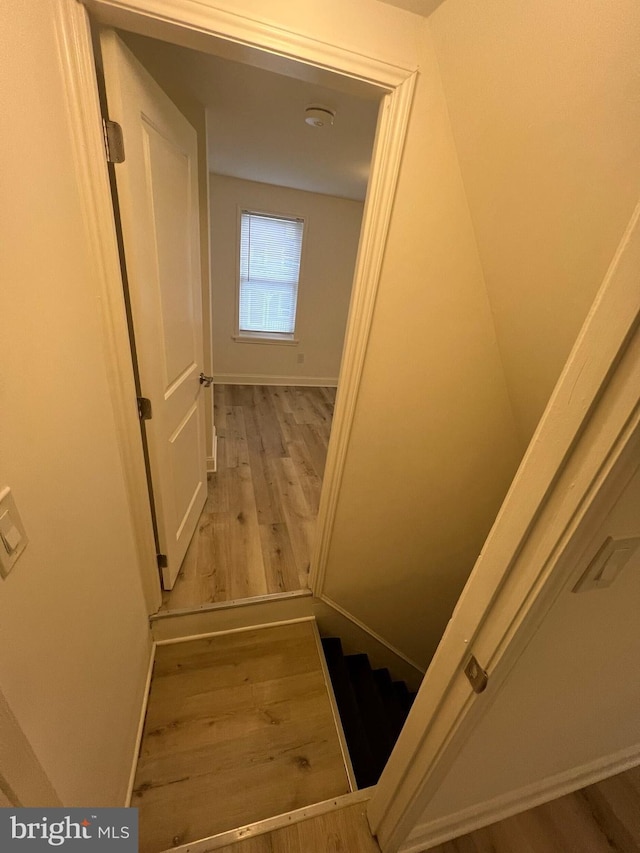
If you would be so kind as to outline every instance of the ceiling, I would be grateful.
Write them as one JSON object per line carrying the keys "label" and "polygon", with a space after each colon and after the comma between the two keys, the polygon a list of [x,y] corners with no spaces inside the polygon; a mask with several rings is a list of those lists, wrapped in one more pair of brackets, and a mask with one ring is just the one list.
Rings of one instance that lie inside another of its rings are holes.
{"label": "ceiling", "polygon": [[[206,107],[209,120],[209,149],[210,169],[215,173],[353,199],[364,200],[379,103],[376,97],[357,95],[130,33],[123,37],[136,55],[160,84],[170,75],[172,84]],[[333,127],[313,128],[304,122],[304,109],[311,104],[320,104],[336,111]]]}

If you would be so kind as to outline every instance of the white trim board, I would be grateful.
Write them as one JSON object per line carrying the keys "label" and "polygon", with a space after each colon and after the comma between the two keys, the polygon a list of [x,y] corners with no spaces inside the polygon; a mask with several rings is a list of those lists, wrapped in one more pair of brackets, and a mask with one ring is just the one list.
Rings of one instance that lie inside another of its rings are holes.
{"label": "white trim board", "polygon": [[372,158],[370,176],[363,215],[361,234],[356,263],[339,380],[339,386],[328,449],[317,520],[316,535],[309,576],[310,586],[316,596],[322,595],[328,558],[351,433],[353,427],[369,337],[373,321],[376,298],[404,144],[417,76],[415,72],[382,101]]}
{"label": "white trim board", "polygon": [[214,424],[212,432],[212,439],[211,456],[206,457],[206,467],[207,473],[215,473],[217,470],[217,463],[218,441],[216,426]]}
{"label": "white trim board", "polygon": [[151,646],[148,668],[142,702],[140,716],[134,749],[133,758],[124,806],[130,807],[133,793],[133,789],[142,740],[149,698],[157,644],[154,641]]}
{"label": "white trim board", "polygon": [[208,853],[251,838],[268,833],[338,810],[368,801],[374,788],[365,788],[328,800],[288,812],[212,836],[208,838],[172,848],[162,853]]}
{"label": "white trim board", "polygon": [[185,610],[160,612],[151,618],[151,629],[153,638],[157,643],[187,639],[205,634],[257,627],[304,618],[313,617],[311,591],[300,591],[218,603]]}
{"label": "white trim board", "polygon": [[[206,4],[198,0],[86,0],[86,4],[101,24],[132,31],[205,52],[218,53],[236,61],[242,61],[280,73],[292,75],[291,63],[301,63],[316,70],[315,82],[331,85],[317,78],[317,71],[328,71],[343,75],[345,87],[351,82],[350,91],[363,92],[362,87],[354,86],[359,80],[371,92],[372,86],[388,92],[400,86],[415,69],[391,63],[269,23],[264,20]],[[212,37],[225,43],[212,46]]]}
{"label": "white trim board", "polygon": [[208,631],[198,634],[193,634],[156,641],[157,646],[173,645],[187,643],[200,640],[229,635],[269,629],[294,624],[314,621],[314,616],[300,616],[302,617],[280,620],[281,621],[266,622],[262,624],[254,624]]}
{"label": "white trim board", "polygon": [[393,679],[405,681],[411,690],[418,690],[424,676],[424,671],[421,667],[347,611],[324,594],[320,599],[313,599],[313,610],[321,636],[338,636],[341,640],[345,654],[362,653],[367,654],[373,668],[388,668]]}
{"label": "white trim board", "polygon": [[337,387],[338,383],[338,377],[322,377],[292,376],[257,374],[214,374],[214,383],[226,385],[260,385],[314,387]]}
{"label": "white trim board", "polygon": [[640,763],[640,743],[632,747],[577,768],[567,770],[528,786],[510,792],[438,820],[417,826],[405,844],[401,846],[399,853],[418,853],[445,842],[538,806],[632,768]]}

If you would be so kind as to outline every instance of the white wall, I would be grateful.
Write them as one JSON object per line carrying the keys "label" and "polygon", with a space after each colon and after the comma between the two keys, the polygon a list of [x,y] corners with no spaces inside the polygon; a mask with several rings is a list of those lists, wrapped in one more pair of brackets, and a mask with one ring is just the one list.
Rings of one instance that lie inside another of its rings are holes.
{"label": "white wall", "polygon": [[634,0],[586,0],[577,4],[552,0],[485,0],[446,0],[429,19],[491,304],[508,385],[521,438],[528,443],[640,194],[640,5]]}
{"label": "white wall", "polygon": [[11,131],[2,135],[1,241],[0,336],[2,375],[0,386],[0,486],[10,485],[31,542],[7,579],[0,581],[0,679],[4,696],[64,805],[121,805],[125,797],[149,652],[149,635],[106,376],[99,295],[88,257],[82,210],[77,189],[55,33],[53,0],[32,4],[9,0],[0,9],[0,76],[2,80],[2,116]]}
{"label": "white wall", "polygon": [[[237,382],[283,382],[287,384],[337,384],[363,208],[361,202],[212,174],[210,182],[211,210],[213,362],[216,381]],[[238,231],[238,209],[248,209],[304,217],[305,221],[296,324],[298,346],[239,342],[234,340],[236,322]],[[304,363],[297,362],[299,355],[304,357]]]}
{"label": "white wall", "polygon": [[422,667],[429,662],[513,476],[520,455],[491,314],[427,25],[422,30],[419,78],[399,180],[353,430],[349,446],[327,566],[325,594]]}
{"label": "white wall", "polygon": [[[544,780],[557,776],[573,778],[580,770],[635,748],[636,756],[640,753],[640,681],[637,676],[640,639],[637,610],[640,599],[640,549],[609,588],[576,593],[571,590],[607,537],[620,538],[640,536],[640,473],[636,474],[604,522],[594,530],[584,553],[576,562],[571,579],[467,741],[418,823],[423,825],[472,808],[481,812],[483,804],[497,797],[517,797],[518,791],[544,790]],[[520,808],[529,806],[525,799]]]}

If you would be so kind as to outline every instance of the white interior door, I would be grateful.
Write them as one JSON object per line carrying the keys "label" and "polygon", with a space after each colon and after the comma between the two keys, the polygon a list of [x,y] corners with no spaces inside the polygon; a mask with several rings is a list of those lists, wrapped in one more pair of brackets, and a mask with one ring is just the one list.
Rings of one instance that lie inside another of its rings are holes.
{"label": "white interior door", "polygon": [[199,245],[197,139],[195,130],[112,29],[101,32],[101,41],[109,118],[122,126],[126,159],[115,168],[136,352],[142,395],[151,400],[152,418],[145,422],[159,546],[167,561],[162,570],[165,589],[173,586],[206,498],[205,397],[200,380],[203,362],[202,304]]}

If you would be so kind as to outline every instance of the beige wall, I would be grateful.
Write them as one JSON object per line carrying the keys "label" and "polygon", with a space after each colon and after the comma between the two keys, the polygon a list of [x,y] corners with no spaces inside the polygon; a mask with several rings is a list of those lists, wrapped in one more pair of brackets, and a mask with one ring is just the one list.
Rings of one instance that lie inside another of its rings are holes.
{"label": "beige wall", "polygon": [[640,5],[634,0],[585,0],[579,4],[549,0],[485,0],[446,0],[429,19],[496,327],[508,385],[521,438],[529,441],[640,194]]}
{"label": "beige wall", "polygon": [[[363,208],[361,202],[211,174],[212,315],[213,325],[213,362],[216,381],[284,381],[288,384],[311,382],[337,384]],[[305,228],[296,321],[297,346],[268,344],[243,343],[233,340],[236,321],[238,234],[238,209],[249,209],[305,217]],[[304,363],[298,363],[299,355],[304,356]]]}
{"label": "beige wall", "polygon": [[425,25],[420,57],[420,74],[399,181],[354,426],[348,452],[327,568],[325,594],[421,666],[428,664],[516,469],[520,454],[483,279],[432,47]]}
{"label": "beige wall", "polygon": [[640,550],[634,556],[610,587],[573,594],[571,590],[607,537],[620,538],[640,536],[640,474],[636,474],[605,521],[596,528],[567,585],[464,746],[423,815],[421,825],[474,806],[482,813],[482,803],[532,786],[539,791],[545,779],[581,768],[635,748],[640,744],[640,683],[637,677],[637,663],[640,653],[637,607],[640,596]]}
{"label": "beige wall", "polygon": [[10,485],[31,542],[7,579],[0,580],[0,678],[4,698],[65,805],[122,805],[131,764],[149,651],[149,637],[106,376],[99,295],[87,251],[82,210],[73,171],[74,167],[53,20],[54,0],[32,4],[9,0],[0,9],[0,68],[3,120],[12,132],[2,134],[0,330],[2,373],[0,392],[0,486]]}

